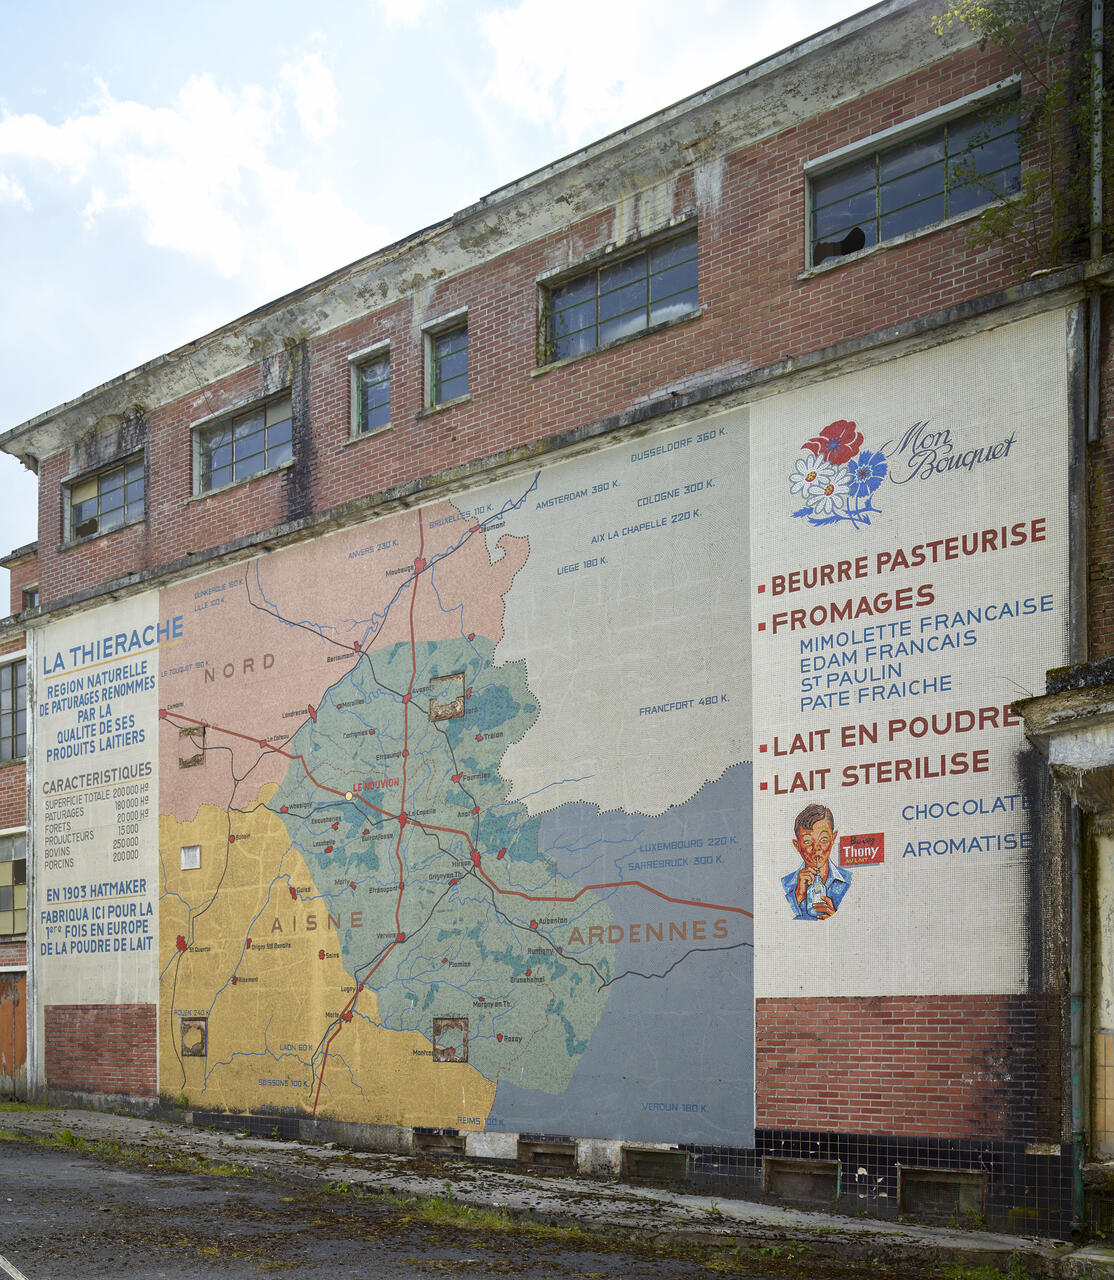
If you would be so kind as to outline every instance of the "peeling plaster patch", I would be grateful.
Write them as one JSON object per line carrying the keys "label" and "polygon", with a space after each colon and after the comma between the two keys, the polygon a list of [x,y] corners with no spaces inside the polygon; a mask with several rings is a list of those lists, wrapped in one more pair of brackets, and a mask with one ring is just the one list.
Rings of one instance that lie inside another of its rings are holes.
{"label": "peeling plaster patch", "polygon": [[288,384],[289,363],[285,346],[280,352],[264,357],[260,364],[264,395],[269,395],[284,389]]}
{"label": "peeling plaster patch", "polygon": [[696,200],[702,218],[714,219],[718,216],[721,204],[724,162],[724,157],[720,155],[695,167],[694,172],[694,181]]}
{"label": "peeling plaster patch", "polygon": [[144,447],[147,437],[147,421],[142,409],[137,406],[125,413],[107,416],[75,443],[72,451],[71,472],[80,472],[108,463],[137,452]]}

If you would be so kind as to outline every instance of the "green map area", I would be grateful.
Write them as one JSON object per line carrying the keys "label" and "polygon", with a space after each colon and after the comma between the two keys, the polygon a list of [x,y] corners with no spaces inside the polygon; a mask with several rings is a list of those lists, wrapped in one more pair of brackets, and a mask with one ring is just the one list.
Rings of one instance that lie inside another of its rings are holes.
{"label": "green map area", "polygon": [[[492,642],[478,637],[458,642],[402,643],[360,655],[286,747],[294,762],[268,807],[279,813],[313,877],[315,895],[301,905],[341,921],[338,935],[344,969],[361,985],[349,1012],[358,1019],[363,991],[376,994],[378,1019],[385,1029],[420,1032],[443,1054],[465,1061],[489,1079],[510,1078],[556,1094],[564,1091],[604,1009],[612,959],[609,947],[594,947],[590,963],[563,952],[571,926],[608,928],[613,913],[597,896],[562,875],[538,850],[538,820],[507,798],[507,786],[498,771],[500,757],[535,721],[538,709],[526,685],[524,663],[494,667]],[[435,1020],[466,1021],[467,1045],[454,1025],[435,1026]]]}

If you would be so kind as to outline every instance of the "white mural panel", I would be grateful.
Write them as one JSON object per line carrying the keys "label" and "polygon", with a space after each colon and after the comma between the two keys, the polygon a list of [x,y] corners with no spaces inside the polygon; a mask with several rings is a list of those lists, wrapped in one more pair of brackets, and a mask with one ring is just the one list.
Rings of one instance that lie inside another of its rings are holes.
{"label": "white mural panel", "polygon": [[155,963],[158,930],[156,745],[158,716],[157,683],[159,652],[181,639],[181,617],[159,623],[157,594],[149,594],[88,612],[37,630],[35,650],[33,734],[35,970],[38,1007],[61,1004],[150,1003],[158,993]]}
{"label": "white mural panel", "polygon": [[756,993],[760,996],[1015,992],[1026,990],[1030,879],[1036,837],[1018,764],[1024,736],[1009,703],[1044,689],[1045,671],[1066,661],[1068,624],[1068,441],[1065,316],[1059,311],[766,400],[751,410],[752,572],[754,682]]}

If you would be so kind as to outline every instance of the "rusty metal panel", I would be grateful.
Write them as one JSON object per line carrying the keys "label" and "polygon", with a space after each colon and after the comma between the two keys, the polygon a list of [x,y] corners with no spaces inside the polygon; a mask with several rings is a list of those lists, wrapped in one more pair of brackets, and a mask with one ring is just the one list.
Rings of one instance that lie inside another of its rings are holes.
{"label": "rusty metal panel", "polygon": [[0,1093],[24,1093],[26,1088],[27,1027],[26,1022],[26,975],[22,973],[0,974]]}

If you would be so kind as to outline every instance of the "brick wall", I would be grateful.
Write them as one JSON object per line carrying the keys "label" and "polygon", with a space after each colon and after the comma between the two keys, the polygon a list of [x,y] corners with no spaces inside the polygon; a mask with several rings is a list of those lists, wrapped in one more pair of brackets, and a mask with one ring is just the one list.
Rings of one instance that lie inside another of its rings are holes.
{"label": "brick wall", "polygon": [[26,767],[23,760],[0,765],[0,829],[5,829],[23,826],[26,821]]}
{"label": "brick wall", "polygon": [[55,1005],[45,1007],[45,1074],[47,1088],[64,1092],[124,1094],[140,1097],[154,1097],[157,1093],[157,1006],[150,1004],[133,1005]]}
{"label": "brick wall", "polygon": [[843,998],[760,999],[756,1002],[757,1126],[767,1128],[962,1138],[1059,1141],[1059,1006],[1053,998],[992,995]]}
{"label": "brick wall", "polygon": [[10,597],[9,612],[14,615],[23,610],[23,592],[26,587],[37,584],[38,567],[37,556],[29,554],[15,562],[8,564]]}
{"label": "brick wall", "polygon": [[[612,207],[445,279],[426,282],[423,290],[341,327],[289,345],[280,354],[148,414],[148,516],[144,522],[63,550],[61,480],[80,466],[65,452],[43,461],[40,478],[39,575],[43,604],[131,572],[157,566],[302,516],[618,413],[667,390],[797,357],[1014,284],[1035,264],[1001,247],[968,251],[965,225],[950,226],[805,278],[804,162],[993,83],[1009,68],[974,48],[941,58],[915,74],[725,157],[718,187],[701,198],[691,169],[680,168],[665,177],[673,214],[698,213],[701,315],[655,333],[530,376],[536,368],[537,277],[599,251],[619,235],[619,208]],[[192,503],[191,424],[283,385],[295,386],[295,403],[308,405],[309,426],[291,467]],[[439,413],[422,413],[423,322],[464,306],[468,308],[471,400]],[[381,341],[390,341],[393,429],[350,445],[349,355]]]}
{"label": "brick wall", "polygon": [[0,940],[0,968],[26,965],[26,945],[23,939],[17,940]]}

